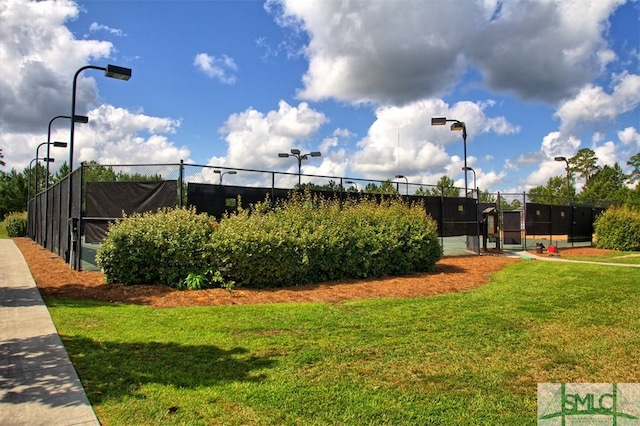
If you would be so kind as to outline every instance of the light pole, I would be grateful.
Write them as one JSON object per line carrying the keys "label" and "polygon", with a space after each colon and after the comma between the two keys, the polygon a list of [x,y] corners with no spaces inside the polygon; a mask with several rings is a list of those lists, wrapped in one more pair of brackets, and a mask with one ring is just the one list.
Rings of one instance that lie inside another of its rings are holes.
{"label": "light pole", "polygon": [[219,178],[219,185],[222,185],[222,180],[224,175],[227,174],[233,175],[237,174],[237,171],[231,171],[223,172],[220,170],[214,170],[214,173],[220,175]]}
{"label": "light pole", "polygon": [[301,164],[302,160],[305,160],[309,158],[309,156],[314,157],[320,157],[322,152],[312,152],[305,154],[301,154],[300,149],[291,149],[290,153],[280,153],[277,155],[281,158],[286,158],[292,156],[297,158],[298,166],[298,174],[299,180],[298,185],[302,184],[301,183]]}
{"label": "light pole", "polygon": [[[61,115],[52,118],[49,123],[48,127],[47,140],[47,144],[50,144],[51,140],[51,130],[53,122],[58,119],[63,118],[67,119],[71,119],[71,116]],[[77,123],[81,123],[85,124],[89,122],[89,117],[82,115],[75,115],[73,120]],[[47,172],[45,188],[48,189],[49,185],[49,167],[47,162]],[[50,154],[49,146],[47,146],[47,158]],[[66,142],[65,145],[66,147]]]}
{"label": "light pole", "polygon": [[471,167],[463,167],[462,170],[466,172],[467,171],[471,171],[473,172],[474,180],[474,190],[472,190],[472,194],[475,191],[479,199],[479,195],[477,186],[476,171]]}
{"label": "light pole", "polygon": [[[69,150],[69,165],[68,188],[68,221],[71,222],[72,218],[73,194],[72,178],[73,174],[73,165],[74,139],[76,116],[75,112],[76,106],[76,96],[77,80],[80,73],[85,70],[90,69],[101,70],[105,72],[104,76],[127,81],[131,78],[132,72],[131,68],[126,68],[113,65],[108,65],[105,67],[91,65],[87,65],[78,69],[73,77],[70,127]],[[71,267],[71,254],[73,249],[71,245],[73,242],[71,232],[69,232],[67,241],[69,250],[67,260]]]}
{"label": "light pole", "polygon": [[567,205],[571,204],[570,203],[570,173],[569,162],[567,158],[563,156],[554,157],[555,162],[556,161],[564,161],[566,164],[567,184]]}
{"label": "light pole", "polygon": [[73,77],[72,93],[71,118],[69,149],[69,173],[73,173],[73,160],[74,138],[76,118],[75,110],[76,104],[76,96],[77,80],[80,73],[85,70],[90,69],[101,70],[105,72],[105,76],[126,81],[130,79],[132,74],[132,69],[112,65],[108,65],[105,67],[90,65],[86,65],[77,70]]}
{"label": "light pole", "polygon": [[[47,175],[45,178],[45,191],[48,189],[49,183],[49,163],[53,163],[53,159],[50,158],[49,149],[52,145],[58,148],[66,148],[67,144],[66,142],[42,142],[36,149],[36,159],[40,157],[40,147],[47,144],[47,155],[45,158],[52,160],[47,162]],[[38,193],[38,163],[36,160],[36,169],[34,175],[36,183],[33,185],[34,191],[33,196],[37,197]],[[45,192],[44,196],[45,209],[44,213],[45,227],[47,220],[47,210],[49,207],[47,201],[49,198],[49,194]],[[38,217],[38,198],[35,197],[33,215],[35,220],[39,222]]]}
{"label": "light pole", "polygon": [[[36,157],[30,161],[29,168],[29,173],[28,194],[28,199],[30,199],[30,193],[31,177],[34,173],[32,171],[33,163],[38,161],[41,160],[47,162],[52,162],[56,161],[52,158],[46,157],[39,157],[41,158]],[[38,190],[37,189],[37,181],[34,187],[34,191]],[[38,164],[39,163],[36,163],[36,169]]]}
{"label": "light pole", "polygon": [[[404,178],[406,182],[406,194],[408,197],[408,178],[406,176],[402,175],[396,175],[395,177],[396,179],[400,179]],[[397,187],[397,189],[399,193],[399,189]]]}
{"label": "light pole", "polygon": [[433,117],[431,120],[431,126],[440,125],[445,125],[448,121],[453,123],[450,127],[452,131],[458,131],[462,130],[462,134],[464,146],[464,160],[465,180],[465,196],[466,198],[468,189],[467,170],[467,152],[466,147],[467,131],[465,123],[456,119],[448,119],[445,117]]}
{"label": "light pole", "polygon": [[[48,124],[47,143],[47,158],[50,154],[51,130],[53,122],[58,119],[63,118],[71,120],[71,116],[59,115],[52,118]],[[49,221],[48,214],[48,209],[49,193],[45,197],[45,236],[43,240],[44,247],[46,248],[48,243],[48,232],[49,230],[48,225]],[[75,115],[73,120],[77,123],[83,123],[85,124],[89,122],[89,118],[87,116],[79,115]],[[49,162],[47,162],[45,184],[45,190],[49,190],[49,174],[50,176]]]}
{"label": "light pole", "polygon": [[[50,154],[49,153],[50,149],[49,149],[52,144],[55,147],[67,147],[67,142],[60,142],[56,141],[52,142],[47,141],[42,143],[37,146],[36,151],[36,155],[35,160],[39,159],[39,150],[41,146],[47,145],[47,156],[43,158],[49,158]],[[37,166],[38,164],[37,162],[34,174],[36,182],[34,186],[35,191],[34,196],[37,194],[38,186],[37,180],[38,172]],[[48,182],[49,164],[51,161],[47,161],[47,174],[46,179]]]}
{"label": "light pole", "polygon": [[470,167],[463,167],[462,169],[465,173],[469,170],[473,172],[474,180],[474,186],[477,197],[476,202],[476,218],[475,223],[476,221],[477,245],[477,249],[476,253],[480,255],[480,241],[479,243],[480,234],[479,211],[478,212],[479,206],[479,191],[477,185],[476,173],[474,169]]}
{"label": "light pole", "polygon": [[[27,211],[29,211],[29,201],[31,198],[31,177],[32,173],[31,170],[34,160],[36,163],[36,170],[38,167],[38,160],[49,162],[53,162],[54,160],[53,158],[45,157],[39,158],[37,157],[29,162],[29,182],[27,182]],[[35,215],[35,210],[37,210],[35,207],[37,204],[37,200],[34,195],[37,193],[37,188],[38,182],[35,178],[33,187],[34,193],[33,197],[34,197],[34,217]],[[33,220],[29,219],[29,223],[33,224],[37,223],[35,217]],[[31,238],[33,239],[34,234],[31,228]]]}

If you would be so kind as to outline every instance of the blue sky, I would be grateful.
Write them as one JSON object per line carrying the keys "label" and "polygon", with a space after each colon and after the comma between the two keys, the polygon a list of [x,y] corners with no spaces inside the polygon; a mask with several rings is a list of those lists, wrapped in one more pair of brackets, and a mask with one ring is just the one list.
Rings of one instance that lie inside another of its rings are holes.
{"label": "blue sky", "polygon": [[[127,82],[104,78],[100,71],[85,71],[79,77],[77,114],[89,114],[90,124],[76,126],[74,165],[92,160],[105,164],[188,162],[218,166],[296,172],[297,162],[276,156],[293,148],[322,152],[322,157],[303,162],[303,173],[385,180],[401,173],[412,183],[434,184],[445,174],[464,187],[463,148],[461,133],[430,125],[430,117],[441,116],[464,121],[468,128],[467,163],[476,171],[480,190],[520,192],[545,183],[550,176],[564,175],[564,164],[553,160],[555,156],[571,157],[581,148],[594,148],[602,165],[618,162],[626,171],[628,158],[640,151],[640,2],[634,0],[499,1],[495,0],[425,1],[394,0],[382,1],[48,1],[0,0],[0,144],[8,166],[22,170],[34,158],[37,145],[45,140],[50,118],[70,114],[71,83],[76,70],[85,65],[115,64],[133,69],[133,77]],[[58,119],[53,126],[53,140],[68,141],[68,122]],[[66,150],[55,147],[56,167],[69,157]]]}

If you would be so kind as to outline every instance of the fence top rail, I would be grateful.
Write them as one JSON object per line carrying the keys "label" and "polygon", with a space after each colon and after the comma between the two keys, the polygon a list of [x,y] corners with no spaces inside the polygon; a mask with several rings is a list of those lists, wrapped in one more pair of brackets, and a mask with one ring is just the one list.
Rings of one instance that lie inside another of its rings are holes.
{"label": "fence top rail", "polygon": [[137,163],[139,164],[83,164],[82,166],[87,168],[96,167],[148,167],[169,166],[174,166],[179,167],[181,163],[159,163],[147,164],[143,164]]}
{"label": "fence top rail", "polygon": [[[423,187],[438,188],[438,184],[430,184],[411,182],[399,182],[394,178],[382,178],[378,179],[360,178],[345,176],[319,175],[302,173],[279,171],[273,171],[244,168],[238,168],[222,166],[207,165],[192,163],[186,163],[181,161],[176,163],[133,164],[90,164],[82,163],[82,167],[110,167],[114,168],[121,167],[182,167],[186,166],[207,169],[231,170],[255,173],[267,173],[272,175],[301,176],[312,178],[330,179],[338,181],[343,188],[347,188],[343,184],[349,181],[372,183],[379,183],[389,181],[393,183],[407,184],[407,185]],[[550,202],[542,204],[579,206],[600,208],[619,203],[619,201],[597,200],[585,200],[581,203],[574,202],[569,204],[565,203],[554,203],[552,195]],[[526,199],[530,196],[526,191],[518,192],[506,192],[497,191],[488,193],[489,196],[497,196],[501,198],[507,198],[520,199],[524,197],[525,204],[532,203]],[[66,179],[68,175],[51,186],[55,186]],[[459,187],[452,187],[460,191],[464,189]]]}
{"label": "fence top rail", "polygon": [[[359,178],[344,176],[340,176],[322,175],[280,171],[272,171],[252,169],[238,168],[219,166],[205,165],[190,163],[183,163],[184,166],[230,170],[259,173],[264,173],[286,175],[295,176],[314,177],[328,179],[335,179],[341,181],[352,181],[376,183],[384,182],[388,180],[392,181],[395,180],[390,178],[384,179],[377,179]],[[429,184],[408,182],[409,185],[420,186],[437,187],[437,184]],[[406,182],[400,182],[402,185],[406,184]],[[464,188],[455,188],[459,190]]]}

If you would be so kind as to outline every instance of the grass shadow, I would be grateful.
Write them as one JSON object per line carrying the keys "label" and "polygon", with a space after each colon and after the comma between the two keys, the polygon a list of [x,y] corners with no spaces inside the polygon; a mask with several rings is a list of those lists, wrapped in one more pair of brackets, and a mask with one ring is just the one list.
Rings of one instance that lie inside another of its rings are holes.
{"label": "grass shadow", "polygon": [[120,399],[126,396],[134,396],[143,385],[152,383],[171,386],[175,388],[195,388],[236,381],[261,381],[266,377],[264,370],[273,366],[277,362],[271,356],[261,357],[250,354],[247,349],[241,348],[223,349],[213,345],[188,345],[169,342],[131,342],[99,341],[77,336],[61,338],[80,377],[90,401],[95,405],[107,399]]}

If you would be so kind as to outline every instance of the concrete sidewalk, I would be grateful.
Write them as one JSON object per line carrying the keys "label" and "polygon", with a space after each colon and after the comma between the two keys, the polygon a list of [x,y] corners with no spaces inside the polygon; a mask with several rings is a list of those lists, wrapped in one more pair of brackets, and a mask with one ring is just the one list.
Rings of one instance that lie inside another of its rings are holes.
{"label": "concrete sidewalk", "polygon": [[83,389],[82,385],[65,349],[23,257],[13,241],[9,239],[0,239],[0,426],[23,425],[100,425]]}

